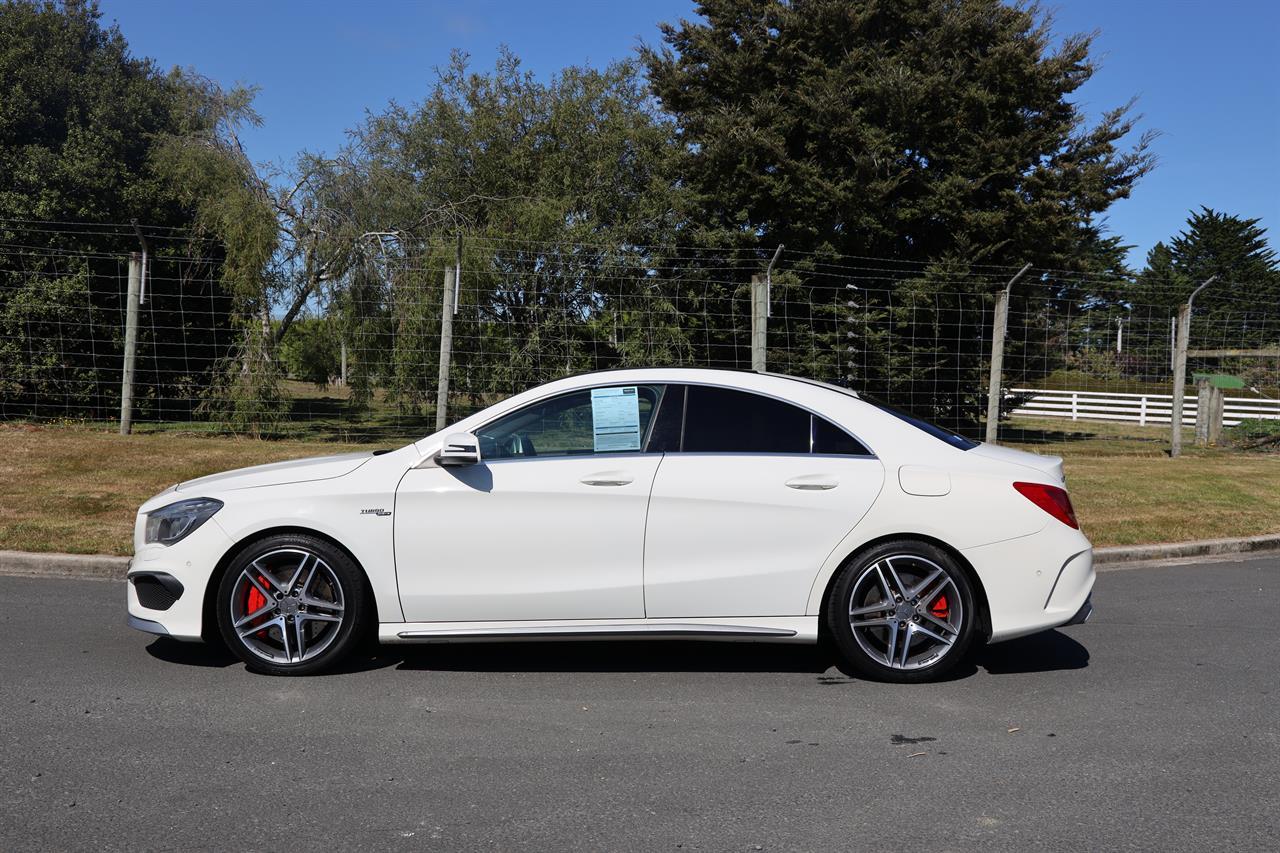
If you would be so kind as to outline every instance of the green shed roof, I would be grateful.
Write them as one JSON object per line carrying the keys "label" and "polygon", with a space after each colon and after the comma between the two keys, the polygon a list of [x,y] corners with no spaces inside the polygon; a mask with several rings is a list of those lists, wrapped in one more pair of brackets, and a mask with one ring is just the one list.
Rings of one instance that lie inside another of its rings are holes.
{"label": "green shed roof", "polygon": [[1193,373],[1193,379],[1197,384],[1202,381],[1207,381],[1211,386],[1226,389],[1242,389],[1246,387],[1244,381],[1237,377],[1225,374]]}

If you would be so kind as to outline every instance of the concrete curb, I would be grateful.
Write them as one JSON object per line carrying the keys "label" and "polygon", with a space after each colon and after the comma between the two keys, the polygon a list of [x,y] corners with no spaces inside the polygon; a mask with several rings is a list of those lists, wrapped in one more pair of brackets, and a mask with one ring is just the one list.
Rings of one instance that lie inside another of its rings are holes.
{"label": "concrete curb", "polygon": [[1162,543],[1146,545],[1099,548],[1094,549],[1094,565],[1101,569],[1139,562],[1191,557],[1229,555],[1280,550],[1280,534],[1269,534],[1251,537],[1203,540],[1174,543]]}
{"label": "concrete curb", "polygon": [[[1186,542],[1100,548],[1094,549],[1094,565],[1101,570],[1121,567],[1133,563],[1172,559],[1280,551],[1280,533],[1252,537],[1204,540]],[[116,556],[26,552],[0,550],[0,575],[22,575],[48,577],[124,579],[130,558]]]}
{"label": "concrete curb", "polygon": [[125,579],[129,558],[116,556],[49,553],[34,553],[0,550],[0,575],[29,575],[47,577]]}

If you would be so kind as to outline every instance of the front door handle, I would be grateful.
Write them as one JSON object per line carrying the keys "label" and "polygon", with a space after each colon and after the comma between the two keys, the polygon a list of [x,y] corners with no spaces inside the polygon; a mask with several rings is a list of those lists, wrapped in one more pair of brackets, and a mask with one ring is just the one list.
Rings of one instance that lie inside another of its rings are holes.
{"label": "front door handle", "polygon": [[579,481],[583,484],[593,486],[624,486],[633,482],[633,479],[624,473],[620,472],[602,472],[589,475]]}
{"label": "front door handle", "polygon": [[838,487],[838,479],[825,475],[802,475],[786,481],[785,485],[790,488],[801,490],[829,490]]}

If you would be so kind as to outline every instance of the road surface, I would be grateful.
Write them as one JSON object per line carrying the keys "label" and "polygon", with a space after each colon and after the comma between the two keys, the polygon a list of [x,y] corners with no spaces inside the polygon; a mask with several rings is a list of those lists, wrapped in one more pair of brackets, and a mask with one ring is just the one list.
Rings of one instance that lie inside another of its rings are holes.
{"label": "road surface", "polygon": [[366,660],[340,674],[304,680],[255,676],[224,654],[126,629],[121,582],[0,577],[0,849],[180,849],[669,850],[1269,849],[1280,831],[1280,706],[1276,690],[1280,643],[1280,557],[1263,559],[1129,569],[1100,575],[1091,623],[985,649],[960,676],[939,685],[891,686],[850,679],[806,647],[679,643],[415,647]]}

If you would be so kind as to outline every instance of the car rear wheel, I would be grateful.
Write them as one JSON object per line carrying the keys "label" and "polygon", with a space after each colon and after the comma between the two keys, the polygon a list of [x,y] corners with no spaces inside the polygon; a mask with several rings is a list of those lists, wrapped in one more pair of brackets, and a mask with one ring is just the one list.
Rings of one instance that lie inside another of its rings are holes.
{"label": "car rear wheel", "polygon": [[217,609],[219,627],[228,647],[254,671],[278,675],[308,675],[329,668],[348,654],[360,635],[366,603],[361,573],[350,557],[324,540],[309,535],[276,535],[253,544],[233,560],[220,584]]}
{"label": "car rear wheel", "polygon": [[827,626],[843,659],[860,673],[875,680],[910,683],[937,680],[955,667],[964,657],[975,636],[978,614],[972,585],[966,573],[945,550],[924,542],[903,540],[881,544],[849,561],[832,587],[827,604]]}

